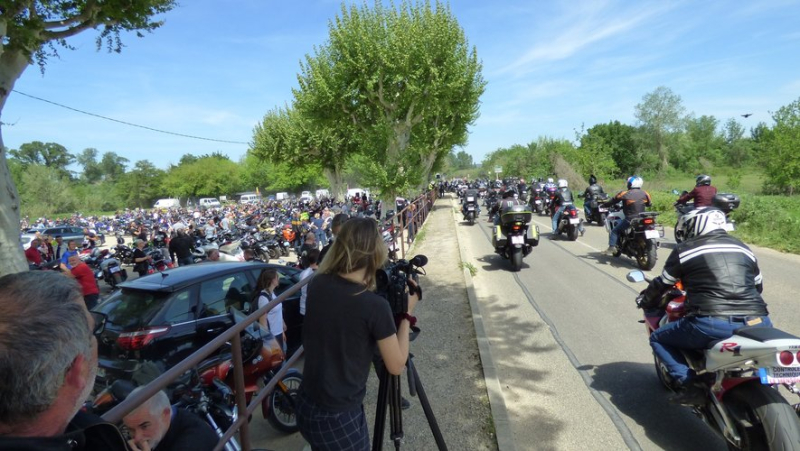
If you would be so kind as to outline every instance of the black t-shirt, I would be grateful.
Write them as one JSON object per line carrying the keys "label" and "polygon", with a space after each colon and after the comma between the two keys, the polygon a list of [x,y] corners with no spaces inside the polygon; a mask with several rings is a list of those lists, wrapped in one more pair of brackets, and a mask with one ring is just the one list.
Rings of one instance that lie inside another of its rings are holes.
{"label": "black t-shirt", "polygon": [[302,391],[313,401],[326,410],[337,412],[358,409],[362,404],[366,389],[366,385],[377,341],[384,339],[397,332],[391,310],[387,301],[364,287],[338,276],[318,273],[309,284],[303,331],[303,343],[305,351]]}
{"label": "black t-shirt", "polygon": [[134,271],[140,272],[147,271],[147,261],[136,262],[136,259],[145,258],[148,255],[145,252],[137,247],[133,249],[132,258],[134,262]]}
{"label": "black t-shirt", "polygon": [[154,450],[155,451],[180,451],[184,450],[201,451],[212,451],[216,445],[219,439],[213,429],[196,415],[183,409],[173,408],[173,415],[171,419],[170,426],[167,432]]}

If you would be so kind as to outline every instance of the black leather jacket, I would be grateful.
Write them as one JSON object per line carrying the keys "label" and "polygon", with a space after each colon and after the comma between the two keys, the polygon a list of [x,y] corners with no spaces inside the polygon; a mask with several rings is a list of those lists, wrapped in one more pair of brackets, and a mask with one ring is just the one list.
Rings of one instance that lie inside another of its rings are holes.
{"label": "black leather jacket", "polygon": [[572,192],[567,188],[559,188],[556,192],[554,200],[554,204],[557,206],[561,206],[566,204],[570,204],[574,201]]}
{"label": "black leather jacket", "polygon": [[767,306],[760,294],[762,290],[762,278],[755,255],[745,244],[720,229],[680,244],[672,251],[666,262],[661,276],[655,278],[644,292],[643,308],[651,308],[657,305],[662,295],[678,280],[682,280],[686,294],[686,305],[688,316],[761,316],[768,315]]}
{"label": "black leather jacket", "polygon": [[587,200],[591,200],[600,194],[604,194],[604,190],[600,185],[596,184],[592,184],[586,188],[585,193],[584,191],[584,196]]}

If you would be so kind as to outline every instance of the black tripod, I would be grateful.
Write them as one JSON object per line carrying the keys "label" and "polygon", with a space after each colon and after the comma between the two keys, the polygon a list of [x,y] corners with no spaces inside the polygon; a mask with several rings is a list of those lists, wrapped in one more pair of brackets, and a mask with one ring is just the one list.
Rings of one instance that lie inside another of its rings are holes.
{"label": "black tripod", "polygon": [[[372,451],[381,451],[383,445],[387,407],[390,414],[390,425],[391,439],[395,445],[395,449],[399,450],[403,437],[401,403],[400,376],[390,374],[382,362],[378,365],[379,384]],[[448,450],[413,362],[413,355],[410,353],[406,365],[409,384],[409,392],[411,396],[419,395],[419,399],[438,447],[440,451]]]}

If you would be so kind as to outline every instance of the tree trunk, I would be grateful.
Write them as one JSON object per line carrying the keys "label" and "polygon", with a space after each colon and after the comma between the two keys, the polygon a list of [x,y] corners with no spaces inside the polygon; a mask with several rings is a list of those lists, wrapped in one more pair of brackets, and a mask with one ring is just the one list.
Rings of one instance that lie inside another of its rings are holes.
{"label": "tree trunk", "polygon": [[0,276],[19,272],[28,271],[28,264],[21,247],[20,238],[20,199],[9,170],[6,158],[7,150],[2,141],[2,111],[16,81],[28,65],[28,61],[20,52],[4,50],[0,55]]}
{"label": "tree trunk", "polygon": [[342,200],[346,200],[346,194],[344,190],[344,185],[342,173],[341,168],[337,166],[333,168],[324,168],[323,172],[328,181],[331,186],[332,194],[337,199]]}

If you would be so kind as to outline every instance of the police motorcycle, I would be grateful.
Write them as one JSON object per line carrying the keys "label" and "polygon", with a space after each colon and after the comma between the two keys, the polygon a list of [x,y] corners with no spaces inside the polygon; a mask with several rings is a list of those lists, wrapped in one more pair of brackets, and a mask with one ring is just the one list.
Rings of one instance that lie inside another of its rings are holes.
{"label": "police motorcycle", "polygon": [[[724,439],[731,450],[798,450],[798,437],[800,437],[799,404],[790,405],[777,389],[781,385],[791,393],[800,396],[800,338],[778,329],[748,324],[738,330],[729,338],[713,342],[704,350],[681,350],[689,366],[697,375],[696,381],[701,384],[706,396],[702,403],[691,407],[694,413],[716,433]],[[666,292],[656,308],[643,310],[644,320],[638,321],[644,324],[648,335],[685,315],[685,292],[679,280],[674,287]],[[660,382],[669,390],[675,390],[676,384],[671,378],[664,362],[654,355],[656,374]],[[634,283],[650,281],[641,271],[633,271],[627,274],[627,281]]]}
{"label": "police motorcycle", "polygon": [[474,189],[470,189],[465,192],[464,201],[462,205],[462,212],[464,220],[468,221],[470,225],[473,225],[477,216],[478,212],[478,191]]}
{"label": "police motorcycle", "polygon": [[[697,213],[703,211],[704,207],[694,209],[694,203],[688,202],[684,204],[675,203],[674,206],[678,217],[674,231],[674,236],[677,243],[684,242],[686,235],[686,231],[692,227],[696,218]],[[721,210],[726,215],[726,223],[723,228],[728,232],[735,230],[735,222],[730,217],[731,212],[739,207],[740,203],[740,199],[738,195],[727,193],[720,193],[715,195],[712,201],[712,206]],[[688,193],[684,190],[682,194]]]}
{"label": "police motorcycle", "polygon": [[[660,240],[664,235],[664,227],[656,221],[659,212],[642,212],[630,221],[630,226],[620,234],[616,249],[613,254],[614,258],[624,254],[636,260],[638,266],[643,270],[650,270],[655,266],[657,259],[657,250],[660,245]],[[606,230],[609,235],[619,221],[626,219],[620,205],[615,205],[606,218],[605,225]]]}
{"label": "police motorcycle", "polygon": [[499,224],[494,227],[492,242],[496,253],[511,261],[512,271],[516,272],[521,269],[523,257],[528,255],[539,242],[539,231],[537,226],[530,224],[532,214],[526,205],[515,205],[510,208],[499,212],[500,218]]}

